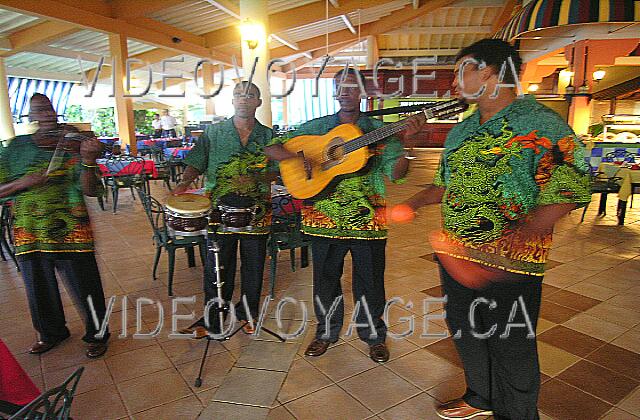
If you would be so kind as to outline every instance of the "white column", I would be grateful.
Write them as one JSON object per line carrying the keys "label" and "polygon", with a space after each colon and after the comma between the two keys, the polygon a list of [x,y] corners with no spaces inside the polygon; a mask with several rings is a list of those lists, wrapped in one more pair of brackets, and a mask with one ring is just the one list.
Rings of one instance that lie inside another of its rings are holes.
{"label": "white column", "polygon": [[10,101],[8,93],[8,83],[4,61],[4,58],[0,57],[0,141],[3,142],[15,137],[14,125],[10,107]]}
{"label": "white column", "polygon": [[256,113],[256,117],[262,124],[272,127],[271,98],[269,87],[267,81],[267,67],[270,60],[269,49],[267,44],[268,24],[268,13],[267,0],[240,0],[240,14],[243,22],[249,21],[259,29],[254,31],[250,36],[258,41],[256,47],[251,49],[246,41],[246,34],[241,31],[242,37],[242,58],[243,68],[245,73],[244,80],[248,80],[256,57],[258,57],[258,61],[252,81],[261,90],[262,106],[257,109]]}

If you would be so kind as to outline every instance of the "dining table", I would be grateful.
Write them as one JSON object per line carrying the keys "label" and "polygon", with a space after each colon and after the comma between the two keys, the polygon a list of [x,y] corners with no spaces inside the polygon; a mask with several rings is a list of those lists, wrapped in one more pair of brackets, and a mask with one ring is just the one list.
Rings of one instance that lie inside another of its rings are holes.
{"label": "dining table", "polygon": [[99,159],[96,161],[103,176],[123,176],[143,174],[150,175],[155,178],[158,177],[158,170],[154,161],[150,159],[144,159],[143,163],[136,161],[127,162],[118,160],[114,161],[106,159]]}
{"label": "dining table", "polygon": [[617,209],[618,225],[624,225],[624,221],[626,214],[626,209],[628,200],[632,195],[634,185],[640,185],[640,164],[619,163],[609,162],[602,162],[599,167],[598,170],[603,173],[608,177],[617,177],[621,178],[619,182],[620,188],[618,195],[618,204]]}
{"label": "dining table", "polygon": [[29,403],[39,396],[41,392],[21,366],[4,342],[0,338],[0,402],[10,405],[23,406]]}
{"label": "dining table", "polygon": [[185,158],[192,148],[191,146],[184,146],[186,147],[166,148],[164,152],[165,153],[165,157],[169,159],[174,159],[176,158],[183,159]]}

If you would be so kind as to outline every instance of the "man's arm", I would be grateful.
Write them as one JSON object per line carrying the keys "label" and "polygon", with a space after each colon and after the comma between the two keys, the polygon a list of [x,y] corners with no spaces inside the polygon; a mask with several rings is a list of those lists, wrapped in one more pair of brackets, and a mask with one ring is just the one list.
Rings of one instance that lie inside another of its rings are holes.
{"label": "man's arm", "polygon": [[[418,114],[406,119],[405,122],[407,126],[400,134],[400,141],[404,148],[413,148],[411,137],[420,131],[425,122],[424,118],[422,114]],[[396,180],[404,178],[408,171],[409,167],[409,161],[406,157],[406,152],[402,157],[398,158],[392,172],[392,178]]]}
{"label": "man's arm", "polygon": [[404,202],[403,204],[409,206],[411,210],[415,211],[424,206],[427,205],[440,203],[446,188],[441,187],[431,184],[424,189],[415,194]]}
{"label": "man's arm", "polygon": [[286,150],[282,144],[274,144],[265,147],[264,151],[268,158],[272,160],[279,161],[297,157],[295,153]]}
{"label": "man's arm", "polygon": [[89,196],[93,197],[97,196],[97,188],[98,180],[96,159],[100,156],[105,146],[95,137],[81,141],[80,152],[82,164],[81,183],[83,194]]}
{"label": "man's arm", "polygon": [[14,181],[2,184],[0,184],[0,198],[5,198],[10,197],[21,191],[41,185],[43,185],[48,181],[48,177],[43,174],[39,172],[26,175]]}
{"label": "man's arm", "polygon": [[172,192],[174,194],[181,194],[187,191],[192,183],[194,182],[196,178],[200,176],[201,174],[197,169],[191,166],[187,166],[187,167],[182,175],[182,182],[175,187]]}
{"label": "man's arm", "polygon": [[394,180],[396,180],[404,178],[408,171],[409,167],[409,159],[408,159],[404,156],[397,160],[395,165],[393,169],[392,176]]}
{"label": "man's arm", "polygon": [[539,206],[530,212],[527,216],[519,225],[519,232],[529,235],[550,233],[553,229],[555,223],[568,213],[576,208],[576,203],[561,203],[559,204],[552,204]]}

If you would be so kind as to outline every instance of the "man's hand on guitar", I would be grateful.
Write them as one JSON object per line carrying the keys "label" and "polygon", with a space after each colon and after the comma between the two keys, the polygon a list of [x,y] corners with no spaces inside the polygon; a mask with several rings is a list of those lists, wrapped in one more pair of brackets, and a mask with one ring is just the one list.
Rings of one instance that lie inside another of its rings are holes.
{"label": "man's hand on guitar", "polygon": [[403,133],[405,138],[412,136],[420,132],[423,126],[426,121],[423,114],[416,114],[406,119],[405,121],[407,125]]}

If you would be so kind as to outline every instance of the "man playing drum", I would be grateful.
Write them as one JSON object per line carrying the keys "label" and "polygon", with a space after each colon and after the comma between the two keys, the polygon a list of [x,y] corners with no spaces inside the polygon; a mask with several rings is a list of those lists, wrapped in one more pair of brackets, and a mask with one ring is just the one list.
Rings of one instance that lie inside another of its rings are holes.
{"label": "man playing drum", "polygon": [[[235,226],[235,231],[219,230],[217,239],[220,249],[221,276],[223,281],[222,296],[225,302],[230,302],[233,296],[238,242],[240,246],[241,268],[241,296],[246,299],[250,313],[246,313],[242,298],[236,306],[236,317],[240,320],[254,320],[258,315],[270,221],[270,186],[266,174],[267,159],[263,150],[272,138],[272,130],[255,119],[255,111],[262,103],[258,87],[251,83],[244,81],[235,86],[233,94],[234,117],[207,127],[185,159],[187,167],[183,175],[183,181],[173,190],[174,194],[184,193],[198,176],[204,173],[206,181],[205,188],[211,196],[213,204],[223,209],[236,209],[236,213],[226,213],[222,215],[237,221],[246,209],[257,209],[253,223],[245,228]],[[205,304],[216,296],[214,259],[210,252],[207,259],[204,278]],[[219,325],[216,309],[209,310],[209,330],[218,333]],[[196,337],[201,338],[207,334],[205,328],[201,325],[195,327]],[[243,331],[253,333],[253,325],[246,324]]]}

